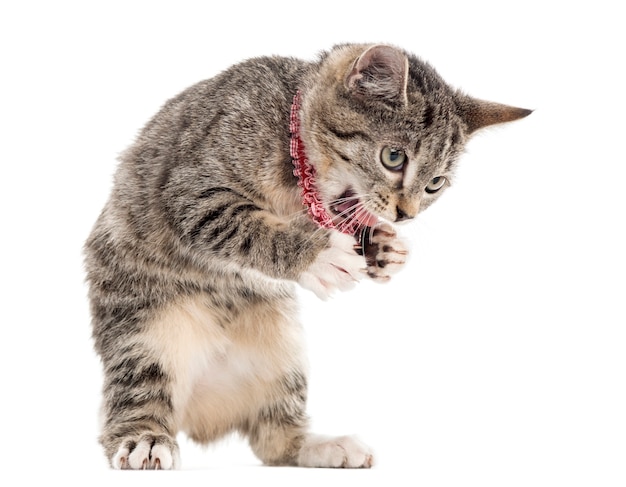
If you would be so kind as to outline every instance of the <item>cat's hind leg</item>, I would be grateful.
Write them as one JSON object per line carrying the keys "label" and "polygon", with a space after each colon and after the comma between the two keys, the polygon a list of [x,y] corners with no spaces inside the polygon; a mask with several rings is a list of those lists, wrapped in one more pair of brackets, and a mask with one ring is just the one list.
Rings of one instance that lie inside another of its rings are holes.
{"label": "cat's hind leg", "polygon": [[252,450],[258,458],[268,465],[297,465],[297,457],[308,432],[308,418],[305,411],[307,388],[306,376],[302,373],[298,372],[287,375],[276,383],[273,388],[276,392],[272,395],[274,399],[263,405],[256,415],[249,423],[247,432]]}
{"label": "cat's hind leg", "polygon": [[270,421],[255,424],[250,434],[250,443],[254,453],[267,465],[287,465],[305,467],[338,468],[369,468],[373,466],[373,453],[369,447],[353,436],[334,437],[318,435],[307,432],[305,425],[294,423],[284,423],[276,424]]}
{"label": "cat's hind leg", "polygon": [[109,361],[105,366],[105,378],[104,399],[102,408],[103,422],[103,430],[100,439],[112,467],[118,469],[166,469],[177,468],[179,461],[178,447],[175,437],[172,402],[168,376],[161,364],[136,345],[123,347],[114,360]]}
{"label": "cat's hind leg", "polygon": [[284,379],[282,390],[284,394],[280,399],[266,405],[261,411],[249,431],[249,440],[254,453],[267,465],[288,465],[306,467],[349,468],[370,468],[373,464],[373,454],[370,448],[352,436],[335,437],[316,435],[308,432],[308,420],[305,413],[306,381],[302,374],[292,375]]}
{"label": "cat's hind leg", "polygon": [[[371,450],[355,438],[347,436],[335,438],[316,435],[309,432],[309,421],[306,411],[306,406],[308,387],[301,332],[296,313],[282,312],[276,310],[295,309],[294,302],[289,301],[280,305],[275,301],[262,314],[258,307],[247,316],[253,320],[245,327],[249,330],[256,330],[258,334],[254,340],[256,351],[254,357],[247,355],[254,365],[248,366],[250,370],[270,372],[271,379],[265,383],[261,400],[247,411],[247,419],[240,430],[247,435],[252,449],[256,456],[267,465],[284,465],[308,467],[369,468],[374,463]],[[267,316],[263,321],[257,318],[263,315]]]}

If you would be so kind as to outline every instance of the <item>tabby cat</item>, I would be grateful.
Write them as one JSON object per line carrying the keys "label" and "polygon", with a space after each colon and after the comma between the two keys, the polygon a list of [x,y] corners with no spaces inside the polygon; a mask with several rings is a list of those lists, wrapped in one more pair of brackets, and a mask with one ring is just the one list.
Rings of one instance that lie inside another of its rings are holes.
{"label": "tabby cat", "polygon": [[348,289],[363,277],[385,282],[405,261],[406,249],[394,230],[394,223],[409,221],[431,204],[447,189],[467,139],[479,128],[524,117],[531,111],[474,99],[448,86],[430,65],[393,46],[345,44],[324,53],[314,62],[267,56],[243,62],[206,81],[198,83],[166,103],[121,158],[110,197],[84,246],[95,347],[102,361],[104,373],[101,444],[112,467],[123,469],[170,469],[180,466],[177,433],[182,432],[204,445],[234,431],[246,436],[257,458],[269,465],[366,468],[373,465],[372,451],[353,436],[329,437],[310,434],[306,412],[307,376],[294,290],[295,282],[324,298],[334,291]]}

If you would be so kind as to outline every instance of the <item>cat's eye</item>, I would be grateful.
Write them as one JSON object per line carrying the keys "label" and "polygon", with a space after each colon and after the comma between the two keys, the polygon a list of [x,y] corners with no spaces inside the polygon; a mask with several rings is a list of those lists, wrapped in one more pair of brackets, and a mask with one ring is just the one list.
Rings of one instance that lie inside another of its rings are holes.
{"label": "cat's eye", "polygon": [[446,182],[446,178],[442,176],[438,177],[436,177],[432,179],[426,187],[425,191],[427,192],[425,193],[433,194],[437,192],[441,189],[442,189]]}
{"label": "cat's eye", "polygon": [[384,166],[388,169],[394,171],[398,171],[402,169],[406,161],[407,157],[403,150],[390,147],[384,147],[381,153],[381,161]]}

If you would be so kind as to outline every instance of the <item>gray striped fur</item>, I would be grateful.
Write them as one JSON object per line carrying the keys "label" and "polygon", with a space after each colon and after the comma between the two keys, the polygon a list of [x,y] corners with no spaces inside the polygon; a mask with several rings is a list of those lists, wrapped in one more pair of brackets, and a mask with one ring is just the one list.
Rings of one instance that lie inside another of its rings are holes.
{"label": "gray striped fur", "polygon": [[[341,45],[312,62],[280,57],[258,58],[243,62],[169,100],[140,133],[136,141],[121,157],[111,195],[85,245],[94,342],[104,368],[101,442],[112,465],[118,468],[174,468],[178,466],[177,434],[183,431],[202,444],[234,431],[247,435],[255,453],[266,464],[371,467],[371,452],[354,439],[327,440],[309,435],[305,410],[307,374],[296,313],[294,283],[320,271],[322,256],[330,256],[337,245],[344,245],[345,266],[366,267],[369,277],[386,281],[388,270],[403,262],[404,250],[390,224],[401,214],[412,218],[437,198],[423,190],[435,176],[452,177],[456,162],[470,133],[484,125],[514,119],[510,107],[488,104],[489,112],[481,113],[483,104],[449,87],[430,66],[404,51],[387,46]],[[350,255],[350,244],[333,230],[318,229],[302,206],[289,152],[289,115],[293,95],[302,92],[302,137],[312,164],[316,165],[321,196],[328,206],[341,194],[348,180],[361,195],[366,209],[388,222],[374,232],[374,255]],[[385,144],[403,148],[410,160],[402,175],[389,173],[380,163],[379,152]],[[325,461],[319,455],[321,447],[328,449]]]}

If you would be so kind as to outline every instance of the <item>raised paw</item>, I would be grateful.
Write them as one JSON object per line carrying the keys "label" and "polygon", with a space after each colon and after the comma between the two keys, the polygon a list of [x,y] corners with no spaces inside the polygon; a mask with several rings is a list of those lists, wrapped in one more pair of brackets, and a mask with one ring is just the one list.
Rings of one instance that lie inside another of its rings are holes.
{"label": "raised paw", "polygon": [[337,231],[331,231],[329,247],[319,253],[316,259],[302,275],[299,280],[300,285],[312,291],[321,299],[325,299],[336,290],[347,290],[353,287],[357,281],[366,276],[366,263],[364,257],[355,251],[356,242],[353,237],[341,233]]}
{"label": "raised paw", "polygon": [[122,441],[118,450],[111,460],[113,468],[120,469],[140,469],[167,470],[177,468],[179,463],[178,447],[176,441],[166,435],[155,435],[147,433],[135,438],[127,438]]}
{"label": "raised paw", "polygon": [[406,246],[402,240],[398,237],[396,232],[391,225],[384,223],[370,229],[365,230],[360,237],[360,243],[367,262],[367,275],[375,281],[382,282],[389,280],[391,276],[399,271],[405,263],[408,253]]}
{"label": "raised paw", "polygon": [[297,461],[299,466],[306,467],[347,468],[371,468],[373,464],[373,454],[370,448],[352,436],[332,437],[327,437],[314,435],[310,435],[305,441],[300,450]]}

